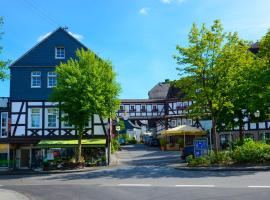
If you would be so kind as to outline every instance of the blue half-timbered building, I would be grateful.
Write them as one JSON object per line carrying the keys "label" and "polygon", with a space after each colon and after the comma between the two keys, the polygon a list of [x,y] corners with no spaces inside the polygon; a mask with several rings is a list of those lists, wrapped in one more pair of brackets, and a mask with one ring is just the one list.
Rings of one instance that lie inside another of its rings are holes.
{"label": "blue half-timbered building", "polygon": [[[5,130],[1,130],[0,147],[0,160],[11,160],[8,164],[4,163],[2,167],[19,168],[31,168],[41,166],[41,161],[45,158],[51,159],[55,155],[64,154],[66,155],[72,151],[66,152],[67,149],[75,149],[77,137],[77,133],[73,126],[66,122],[60,120],[64,113],[58,110],[56,106],[57,102],[49,102],[48,98],[57,83],[55,69],[61,62],[65,62],[71,58],[76,58],[76,49],[89,49],[75,38],[64,28],[58,28],[15,61],[10,65],[10,98],[6,106],[2,106],[1,119]],[[107,147],[109,146],[108,119],[103,119],[96,115],[91,117],[86,125],[82,143],[84,148],[94,152],[101,157],[106,156],[108,162],[109,156],[109,152]]]}

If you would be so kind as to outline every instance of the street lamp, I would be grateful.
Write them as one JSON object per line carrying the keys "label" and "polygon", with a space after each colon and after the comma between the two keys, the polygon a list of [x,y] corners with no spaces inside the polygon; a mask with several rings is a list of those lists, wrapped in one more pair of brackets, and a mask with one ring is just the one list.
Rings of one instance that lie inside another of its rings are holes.
{"label": "street lamp", "polygon": [[[254,112],[255,119],[256,117],[257,119],[257,124],[258,134],[258,138],[259,136],[259,123],[260,111],[258,110]],[[263,142],[264,140],[264,134],[263,136]]]}
{"label": "street lamp", "polygon": [[261,117],[260,116],[260,111],[258,110],[254,112],[254,116],[257,118]]}

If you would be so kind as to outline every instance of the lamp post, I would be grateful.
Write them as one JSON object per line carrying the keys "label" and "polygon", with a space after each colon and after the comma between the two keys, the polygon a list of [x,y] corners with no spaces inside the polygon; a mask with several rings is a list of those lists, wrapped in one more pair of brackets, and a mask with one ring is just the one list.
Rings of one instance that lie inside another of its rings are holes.
{"label": "lamp post", "polygon": [[[236,123],[240,120],[236,117],[234,119],[235,124]],[[238,133],[239,134],[239,138],[238,139],[240,138],[240,134]],[[234,127],[233,126],[233,128],[234,128]]]}
{"label": "lamp post", "polygon": [[[258,110],[254,112],[255,119],[256,117],[257,119],[257,124],[258,134],[258,138],[259,136],[259,123],[260,111]],[[265,137],[264,139],[264,135],[262,139],[263,139],[264,142]]]}
{"label": "lamp post", "polygon": [[106,149],[107,147],[107,165],[110,165],[110,161],[111,147],[111,123],[112,123],[110,118],[108,122],[105,126],[105,127],[107,134],[106,141],[107,145]]}

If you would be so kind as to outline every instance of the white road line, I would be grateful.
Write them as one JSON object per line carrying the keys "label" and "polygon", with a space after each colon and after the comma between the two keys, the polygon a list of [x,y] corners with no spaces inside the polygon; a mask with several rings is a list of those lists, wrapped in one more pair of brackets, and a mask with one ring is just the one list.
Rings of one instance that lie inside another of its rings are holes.
{"label": "white road line", "polygon": [[135,187],[149,187],[152,185],[150,184],[118,184],[118,186],[122,186]]}
{"label": "white road line", "polygon": [[175,187],[215,187],[215,185],[175,185]]}
{"label": "white road line", "polygon": [[247,186],[250,188],[270,188],[270,186],[264,186],[260,185],[262,186]]}

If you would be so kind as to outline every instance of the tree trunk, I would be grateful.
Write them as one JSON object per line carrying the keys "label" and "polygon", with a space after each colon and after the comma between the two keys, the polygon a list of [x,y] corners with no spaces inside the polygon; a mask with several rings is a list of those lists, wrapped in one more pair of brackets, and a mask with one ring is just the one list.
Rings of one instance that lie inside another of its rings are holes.
{"label": "tree trunk", "polygon": [[82,158],[81,160],[82,157],[81,155],[82,153],[82,143],[83,129],[82,127],[79,127],[78,132],[78,148],[77,161],[78,163],[81,162]]}
{"label": "tree trunk", "polygon": [[239,119],[239,138],[242,145],[244,143],[244,139],[243,124],[243,120],[241,119]]}
{"label": "tree trunk", "polygon": [[216,118],[214,117],[212,117],[212,129],[211,133],[212,139],[211,144],[213,140],[213,147],[215,152],[219,151],[218,150],[218,144],[217,140],[218,142],[217,138],[216,127]]}

